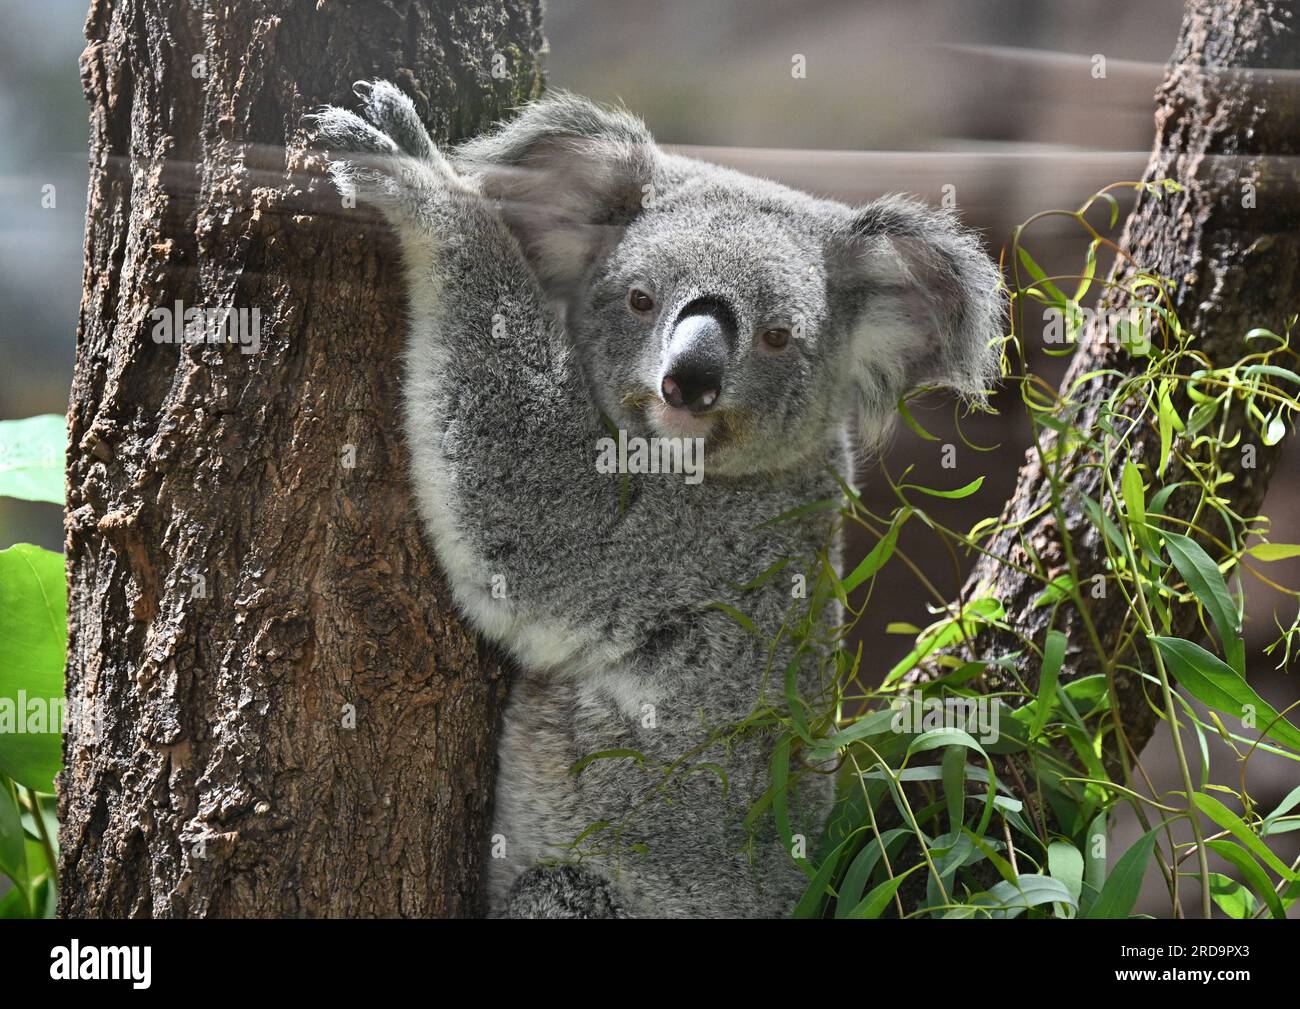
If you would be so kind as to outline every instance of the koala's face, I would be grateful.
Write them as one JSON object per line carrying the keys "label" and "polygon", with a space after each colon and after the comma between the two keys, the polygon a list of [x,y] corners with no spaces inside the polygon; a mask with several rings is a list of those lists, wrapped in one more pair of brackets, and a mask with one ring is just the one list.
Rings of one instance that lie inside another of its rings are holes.
{"label": "koala's face", "polygon": [[949,214],[903,198],[886,198],[859,208],[814,198],[773,183],[662,152],[639,119],[561,93],[533,104],[498,133],[466,144],[457,159],[498,205],[545,290],[564,310],[566,328],[599,409],[630,434],[704,438],[708,471],[724,475],[780,470],[809,459],[824,459],[828,440],[839,436],[854,414],[864,442],[877,443],[892,424],[899,398],[917,385],[944,385],[979,399],[996,371],[1004,305],[996,269],[975,238]]}
{"label": "koala's face", "polygon": [[570,331],[601,409],[620,427],[639,434],[704,439],[710,468],[732,472],[783,467],[817,449],[843,416],[832,410],[841,384],[829,377],[827,262],[819,228],[824,222],[807,200],[785,207],[780,200],[695,181],[664,197],[629,224],[618,243],[598,264],[570,314]]}

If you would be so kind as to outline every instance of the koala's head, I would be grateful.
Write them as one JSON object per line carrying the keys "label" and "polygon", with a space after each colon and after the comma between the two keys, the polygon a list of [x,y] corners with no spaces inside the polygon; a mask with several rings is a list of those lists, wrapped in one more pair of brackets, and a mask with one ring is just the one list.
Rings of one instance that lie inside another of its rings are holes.
{"label": "koala's head", "polygon": [[704,438],[711,473],[774,471],[817,457],[855,412],[864,443],[881,442],[893,422],[899,397],[918,386],[946,386],[979,400],[996,377],[1003,312],[998,272],[976,238],[951,215],[908,199],[889,197],[858,208],[805,195],[777,184],[661,151],[639,119],[563,93],[535,103],[500,131],[461,147],[457,167],[477,175],[485,193],[495,198],[547,294],[557,302],[597,404],[615,424],[631,433]]}

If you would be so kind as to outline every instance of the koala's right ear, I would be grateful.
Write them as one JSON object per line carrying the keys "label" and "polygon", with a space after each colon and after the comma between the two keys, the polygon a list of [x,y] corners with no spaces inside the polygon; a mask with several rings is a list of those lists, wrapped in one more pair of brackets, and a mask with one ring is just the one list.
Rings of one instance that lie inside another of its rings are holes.
{"label": "koala's right ear", "polygon": [[982,402],[999,374],[1006,299],[999,272],[974,233],[963,227],[951,211],[934,209],[914,199],[890,195],[851,212],[832,241],[832,281],[844,302],[853,306],[851,361],[848,370],[857,393],[862,438],[869,444],[883,440],[895,418],[897,401],[912,388],[934,385],[953,389],[969,401]]}
{"label": "koala's right ear", "polygon": [[659,168],[660,154],[644,122],[624,110],[606,110],[578,96],[558,91],[526,107],[518,117],[490,134],[471,140],[458,149],[453,160],[458,170],[477,176],[484,194],[498,202],[501,214],[520,243],[541,284],[550,296],[566,300],[573,296],[595,261],[620,238],[623,229],[641,212]]}

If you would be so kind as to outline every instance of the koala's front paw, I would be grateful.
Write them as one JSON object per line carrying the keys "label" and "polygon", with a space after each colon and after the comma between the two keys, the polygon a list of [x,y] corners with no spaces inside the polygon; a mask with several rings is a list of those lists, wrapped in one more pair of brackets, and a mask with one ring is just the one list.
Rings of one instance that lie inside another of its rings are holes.
{"label": "koala's front paw", "polygon": [[440,157],[410,98],[391,83],[379,80],[371,82],[359,81],[354,84],[354,91],[362,101],[361,110],[364,117],[395,144],[403,153],[420,160],[433,160]]}
{"label": "koala's front paw", "polygon": [[539,866],[528,870],[517,878],[510,891],[503,917],[516,918],[622,918],[626,916],[614,901],[606,882],[594,874],[572,866],[553,868]]}
{"label": "koala's front paw", "polygon": [[418,219],[429,199],[448,186],[462,188],[458,177],[430,138],[409,97],[389,82],[358,82],[353,88],[361,100],[358,113],[330,105],[307,117],[315,137],[330,153],[332,176],[340,192],[378,205],[396,219]]}
{"label": "koala's front paw", "polygon": [[389,156],[405,155],[418,160],[433,160],[439,156],[409,97],[387,81],[356,82],[353,89],[361,100],[359,114],[336,106],[325,106],[307,117],[313,123],[315,135],[332,151],[343,153]]}

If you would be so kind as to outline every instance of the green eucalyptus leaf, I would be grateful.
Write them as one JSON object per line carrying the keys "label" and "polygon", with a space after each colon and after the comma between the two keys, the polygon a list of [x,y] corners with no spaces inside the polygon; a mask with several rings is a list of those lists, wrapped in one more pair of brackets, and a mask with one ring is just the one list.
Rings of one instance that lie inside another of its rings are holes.
{"label": "green eucalyptus leaf", "polygon": [[0,496],[60,504],[64,503],[64,469],[67,439],[65,417],[51,414],[16,420],[0,420]]}
{"label": "green eucalyptus leaf", "polygon": [[53,780],[62,765],[61,715],[63,711],[65,658],[67,634],[67,594],[63,556],[29,544],[19,544],[0,552],[0,772],[38,792],[53,793]]}
{"label": "green eucalyptus leaf", "polygon": [[1215,904],[1231,919],[1246,920],[1253,917],[1256,904],[1251,892],[1239,882],[1222,874],[1213,872],[1209,874],[1211,897]]}
{"label": "green eucalyptus leaf", "polygon": [[1300,754],[1300,731],[1263,699],[1237,671],[1200,646],[1185,639],[1151,636],[1150,640],[1159,650],[1178,683],[1198,700],[1211,708],[1236,719],[1242,719],[1249,713],[1252,717],[1253,727]]}
{"label": "green eucalyptus leaf", "polygon": [[849,919],[877,919],[889,904],[898,889],[909,875],[923,866],[919,864],[880,884],[864,897],[865,898],[844,916]]}
{"label": "green eucalyptus leaf", "polygon": [[1147,867],[1152,860],[1157,834],[1164,827],[1157,827],[1140,838],[1122,855],[1105,881],[1096,899],[1085,917],[1108,919],[1122,919],[1130,916],[1135,905]]}
{"label": "green eucalyptus leaf", "polygon": [[1048,865],[1051,876],[1060,881],[1071,895],[1077,905],[1081,897],[1085,864],[1083,856],[1073,844],[1065,841],[1052,841],[1048,847]]}
{"label": "green eucalyptus leaf", "polygon": [[1252,855],[1237,843],[1224,839],[1207,841],[1207,847],[1236,868],[1241,875],[1243,881],[1254,895],[1263,899],[1275,919],[1285,919],[1286,913],[1281,901],[1266,874]]}
{"label": "green eucalyptus leaf", "polygon": [[24,883],[27,877],[25,853],[25,837],[18,808],[13,792],[12,783],[0,776],[0,872],[18,883]]}
{"label": "green eucalyptus leaf", "polygon": [[1227,830],[1241,842],[1242,846],[1276,873],[1284,880],[1291,882],[1300,879],[1259,837],[1240,817],[1212,796],[1199,792],[1192,795],[1192,800],[1198,810],[1219,826]]}
{"label": "green eucalyptus leaf", "polygon": [[1166,547],[1172,562],[1211,618],[1222,642],[1229,666],[1244,676],[1245,668],[1244,642],[1241,637],[1241,624],[1236,605],[1218,568],[1198,543],[1188,537],[1166,531],[1164,535]]}

